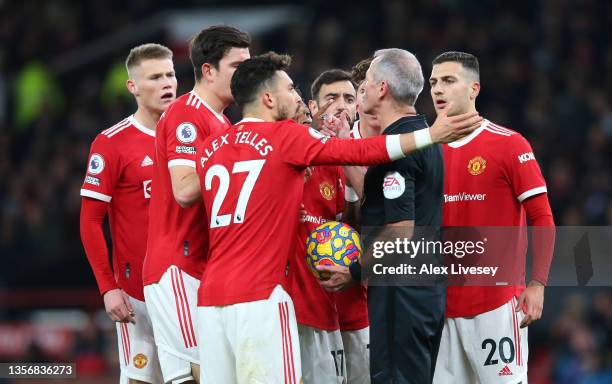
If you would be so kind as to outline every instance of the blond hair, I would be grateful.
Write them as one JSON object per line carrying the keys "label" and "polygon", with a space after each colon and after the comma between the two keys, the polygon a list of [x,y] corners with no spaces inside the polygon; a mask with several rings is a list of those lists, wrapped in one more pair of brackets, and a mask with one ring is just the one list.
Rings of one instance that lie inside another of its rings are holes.
{"label": "blond hair", "polygon": [[153,43],[147,43],[135,47],[131,49],[127,57],[125,62],[126,68],[129,74],[131,69],[140,64],[142,61],[152,59],[168,59],[172,60],[173,54],[171,50],[165,46],[159,44]]}

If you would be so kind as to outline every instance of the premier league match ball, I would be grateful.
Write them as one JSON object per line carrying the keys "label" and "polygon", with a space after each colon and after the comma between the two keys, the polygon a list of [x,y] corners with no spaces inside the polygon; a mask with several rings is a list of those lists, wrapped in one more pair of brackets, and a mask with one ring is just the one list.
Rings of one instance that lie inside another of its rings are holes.
{"label": "premier league match ball", "polygon": [[346,224],[334,221],[329,221],[319,226],[311,232],[307,239],[306,248],[307,254],[306,258],[309,268],[317,278],[324,280],[329,278],[331,274],[319,272],[315,267],[319,265],[330,265],[349,266],[354,260],[358,260],[362,252],[361,240],[358,233],[352,228]]}

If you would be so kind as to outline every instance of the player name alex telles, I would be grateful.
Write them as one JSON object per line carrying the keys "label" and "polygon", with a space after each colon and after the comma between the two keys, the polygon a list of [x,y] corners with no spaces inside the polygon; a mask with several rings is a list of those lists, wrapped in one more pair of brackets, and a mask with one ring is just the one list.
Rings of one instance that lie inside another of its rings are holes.
{"label": "player name alex telles", "polygon": [[385,266],[382,264],[374,264],[373,269],[373,273],[377,275],[489,275],[494,278],[499,268],[500,267],[482,266],[464,266],[461,264],[452,264],[449,266],[439,266],[432,264],[424,264],[419,267],[408,264],[401,264],[397,266]]}

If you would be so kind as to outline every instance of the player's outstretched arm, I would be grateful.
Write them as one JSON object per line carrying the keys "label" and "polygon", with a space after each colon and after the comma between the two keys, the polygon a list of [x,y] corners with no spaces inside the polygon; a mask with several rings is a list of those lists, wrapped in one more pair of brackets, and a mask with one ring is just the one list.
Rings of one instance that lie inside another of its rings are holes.
{"label": "player's outstretched arm", "polygon": [[450,116],[446,115],[447,108],[445,108],[438,116],[432,126],[428,128],[415,131],[414,133],[400,135],[400,141],[402,152],[406,155],[416,150],[432,144],[440,144],[454,142],[466,136],[482,125],[483,118],[476,112],[471,112],[455,116]]}
{"label": "player's outstretched arm", "polygon": [[174,165],[168,168],[170,173],[173,194],[176,201],[182,208],[186,208],[192,205],[201,198],[200,181],[195,169],[187,165]]}
{"label": "player's outstretched arm", "polygon": [[[397,135],[379,136],[355,140],[343,140],[335,138],[330,138],[313,131],[310,135],[320,135],[320,141],[327,144],[318,148],[302,143],[296,145],[303,145],[307,153],[311,148],[315,150],[314,156],[308,160],[308,153],[301,160],[296,157],[301,153],[295,150],[295,157],[288,162],[301,165],[372,165],[385,163],[400,159],[419,149],[424,148],[433,144],[453,142],[464,137],[479,127],[482,123],[483,119],[475,112],[454,116],[447,116],[445,112],[440,114],[431,127],[418,130],[414,132]],[[340,119],[332,116],[330,120],[339,124]],[[319,138],[312,136],[310,140],[310,144]],[[289,138],[288,147],[292,144]]]}

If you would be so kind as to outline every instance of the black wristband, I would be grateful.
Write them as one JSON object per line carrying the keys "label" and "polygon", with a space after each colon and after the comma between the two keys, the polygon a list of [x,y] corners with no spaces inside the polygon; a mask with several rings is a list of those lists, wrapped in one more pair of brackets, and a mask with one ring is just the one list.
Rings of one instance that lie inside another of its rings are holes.
{"label": "black wristband", "polygon": [[361,282],[362,276],[362,267],[358,260],[349,265],[349,271],[351,275],[352,279],[358,282]]}

